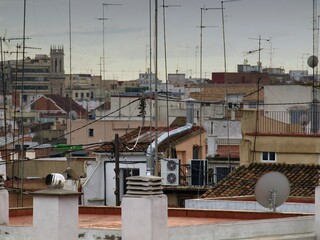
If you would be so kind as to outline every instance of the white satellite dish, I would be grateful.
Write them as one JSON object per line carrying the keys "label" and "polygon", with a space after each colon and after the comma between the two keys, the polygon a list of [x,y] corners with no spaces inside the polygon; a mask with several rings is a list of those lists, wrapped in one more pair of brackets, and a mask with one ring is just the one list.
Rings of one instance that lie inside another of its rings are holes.
{"label": "white satellite dish", "polygon": [[310,121],[310,117],[305,113],[301,115],[298,120],[300,124],[305,125],[307,125]]}
{"label": "white satellite dish", "polygon": [[72,110],[69,112],[69,118],[72,120],[76,120],[78,117],[78,115],[76,111]]}
{"label": "white satellite dish", "polygon": [[282,173],[273,171],[274,172],[269,172],[261,176],[257,183],[255,187],[255,197],[259,204],[266,208],[271,209],[275,212],[276,208],[283,204],[287,199],[290,193],[290,184],[286,176]]}

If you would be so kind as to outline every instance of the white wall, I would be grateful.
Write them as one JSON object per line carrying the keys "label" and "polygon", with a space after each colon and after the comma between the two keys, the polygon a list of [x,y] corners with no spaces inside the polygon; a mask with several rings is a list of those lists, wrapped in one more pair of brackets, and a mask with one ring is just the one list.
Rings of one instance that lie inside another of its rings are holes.
{"label": "white wall", "polygon": [[2,174],[4,179],[5,181],[6,179],[6,161],[5,161],[1,159],[0,160],[0,174]]}
{"label": "white wall", "polygon": [[99,157],[97,157],[97,161],[87,161],[86,168],[87,166],[87,178],[83,184],[82,185],[83,190],[83,195],[82,197],[83,201],[83,205],[104,205],[104,191],[103,170],[103,163]]}
{"label": "white wall", "polygon": [[[83,185],[83,205],[104,205],[104,199],[106,195],[106,204],[109,206],[116,205],[115,186],[115,171],[114,173],[115,166],[114,159],[111,159],[107,156],[102,156],[99,160],[99,156],[97,156],[98,161],[91,161],[87,166],[87,172],[88,180]],[[123,153],[120,157],[120,199],[122,198],[123,192],[123,187],[126,180],[122,178],[123,174],[123,169],[139,169],[140,175],[146,175],[146,157],[143,155],[124,155]]]}
{"label": "white wall", "polygon": [[[169,227],[168,230],[168,240],[213,240],[220,240],[255,239],[260,239],[261,236],[264,239],[281,239],[273,236],[278,236],[295,235],[291,238],[284,238],[287,239],[301,239],[316,240],[315,235],[314,216],[306,216],[304,217],[285,218],[277,219],[251,220],[245,221],[235,220],[231,222],[216,224],[215,223],[209,224]],[[34,234],[33,227],[17,227],[1,226],[0,239],[9,240],[34,240]],[[95,240],[95,239],[113,235],[117,237],[121,235],[121,229],[85,229],[79,228],[79,240]]]}
{"label": "white wall", "polygon": [[314,217],[298,217],[294,218],[269,219],[261,220],[237,221],[226,223],[197,225],[181,227],[172,227],[168,229],[169,240],[199,240],[197,239],[206,240],[218,240],[255,239],[280,239],[279,235],[283,236],[300,234],[307,235],[307,238],[297,236],[294,238],[282,238],[285,239],[309,239],[307,240],[315,239],[314,228]]}
{"label": "white wall", "polygon": [[[212,200],[194,199],[190,199],[185,201],[185,207],[193,209],[214,209],[219,210],[223,209],[228,210],[235,210],[258,211],[272,211],[261,206],[258,202],[254,201],[242,201],[220,200]],[[315,213],[315,208],[314,204],[310,203],[292,203],[288,202],[276,208],[276,212],[286,212],[309,213]]]}
{"label": "white wall", "polygon": [[[286,85],[265,85],[264,88],[264,103],[266,104],[264,107],[265,111],[287,111],[289,106],[291,108],[293,103],[310,103],[312,100],[312,86]],[[292,103],[289,105],[283,105],[278,103]],[[302,107],[302,104],[297,105]],[[308,107],[308,104],[304,105]]]}
{"label": "white wall", "polygon": [[[125,157],[121,156],[120,158],[120,162],[127,162],[125,163],[121,163],[119,164],[120,170],[120,201],[121,201],[123,194],[123,185],[126,180],[122,178],[123,169],[139,169],[140,173],[140,177],[146,175],[146,162],[142,163],[136,163],[134,162],[142,161],[146,161],[146,157],[141,155],[139,156],[127,156]],[[115,173],[114,175],[115,163],[113,162],[108,162],[105,164],[106,174],[106,202],[108,206],[116,205],[116,197],[114,193],[115,189]]]}
{"label": "white wall", "polygon": [[[206,131],[208,148],[208,156],[213,155],[215,155],[217,148],[219,144],[231,144],[239,144],[240,139],[242,139],[241,126],[241,122],[239,121],[211,120],[204,120],[203,125]],[[227,125],[228,123],[228,127],[227,129]]]}

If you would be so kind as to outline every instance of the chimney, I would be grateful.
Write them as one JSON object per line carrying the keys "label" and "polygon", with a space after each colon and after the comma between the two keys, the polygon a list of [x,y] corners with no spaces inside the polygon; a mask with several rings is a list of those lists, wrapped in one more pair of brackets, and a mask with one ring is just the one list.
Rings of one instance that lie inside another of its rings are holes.
{"label": "chimney", "polygon": [[162,193],[161,179],[160,177],[152,176],[135,176],[127,178],[127,193],[122,200],[122,240],[129,240],[135,239],[144,240],[167,240],[168,238],[167,222],[168,216],[167,211],[167,197]]}
{"label": "chimney", "polygon": [[184,100],[186,103],[186,123],[192,124],[193,126],[194,122],[194,103],[196,100],[192,98],[189,98]]}
{"label": "chimney", "polygon": [[56,173],[47,174],[46,181],[47,189],[38,191],[32,193],[33,197],[33,224],[35,240],[61,240],[78,239],[78,198],[81,193],[65,190],[63,188],[65,181],[64,177],[60,174]]}
{"label": "chimney", "polygon": [[9,223],[9,196],[8,192],[4,187],[4,179],[2,174],[0,174],[0,225],[5,225]]}

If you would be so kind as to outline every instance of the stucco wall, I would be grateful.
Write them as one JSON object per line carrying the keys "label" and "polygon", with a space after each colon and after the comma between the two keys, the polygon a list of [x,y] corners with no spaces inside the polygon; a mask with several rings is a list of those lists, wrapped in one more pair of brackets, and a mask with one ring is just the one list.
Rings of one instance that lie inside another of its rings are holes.
{"label": "stucco wall", "polygon": [[[293,164],[297,163],[312,164],[319,164],[320,154],[320,139],[318,136],[310,135],[301,136],[297,135],[290,135],[285,136],[277,135],[257,135],[256,138],[250,134],[250,136],[246,135],[242,140],[240,146],[240,165],[251,163],[252,161],[257,162],[261,162],[261,152],[276,152],[276,163],[286,163]],[[254,148],[254,141],[255,143],[255,151]],[[255,153],[255,156],[251,155]]]}
{"label": "stucco wall", "polygon": [[[62,173],[67,169],[68,165],[66,160],[62,160],[32,160],[24,161],[24,176],[25,178],[30,177],[37,177],[42,178],[46,177],[49,173]],[[75,160],[71,160],[70,162],[70,166],[78,175],[83,176],[84,174],[85,162],[82,160],[77,161]],[[14,176],[15,176],[19,177],[21,168],[20,168],[19,164],[15,164],[14,167]],[[8,164],[7,167],[7,175],[12,178],[12,164]]]}
{"label": "stucco wall", "polygon": [[193,159],[193,146],[202,146],[201,151],[201,155],[200,153],[199,159],[205,159],[206,155],[206,134],[204,133],[200,134],[202,135],[195,136],[182,143],[176,145],[177,157],[177,158],[181,160],[181,164],[187,164],[189,159],[190,160]]}
{"label": "stucco wall", "polygon": [[[223,210],[221,209],[230,210],[236,210],[257,211],[270,211],[272,210],[262,207],[257,201],[247,201],[215,200],[193,199],[189,199],[185,201],[185,207],[195,209],[214,209]],[[315,205],[311,203],[295,203],[287,202],[276,208],[276,212],[284,212],[311,213],[315,213]]]}
{"label": "stucco wall", "polygon": [[[260,237],[268,237],[277,236],[296,235],[291,238],[287,237],[286,239],[309,239],[307,240],[315,239],[314,226],[314,216],[308,216],[306,217],[285,218],[279,219],[256,220],[246,221],[233,221],[228,223],[212,224],[207,224],[199,225],[170,227],[168,230],[168,240],[196,240],[229,239],[257,239]],[[9,240],[34,240],[34,235],[33,227],[16,227],[0,226],[0,239]],[[121,235],[121,229],[79,229],[79,240],[93,240],[113,235],[119,239]],[[300,236],[296,234],[304,234]],[[276,237],[272,239],[280,239]]]}
{"label": "stucco wall", "polygon": [[[287,111],[288,107],[294,106],[292,105],[280,104],[278,103],[306,103],[312,101],[312,86],[287,85],[265,85],[264,88],[264,103],[266,104],[264,107],[266,111]],[[302,106],[301,104],[298,106]]]}
{"label": "stucco wall", "polygon": [[243,111],[243,117],[241,123],[242,139],[240,145],[240,165],[248,164],[254,162],[261,162],[261,152],[276,152],[276,162],[281,163],[293,163],[318,164],[320,157],[320,140],[319,135],[309,134],[303,134],[303,132],[290,133],[290,128],[292,125],[279,122],[266,118],[259,114],[259,121],[258,126],[264,125],[265,126],[270,126],[269,131],[272,133],[264,132],[259,132],[259,128],[256,128],[256,118],[257,116],[256,111]]}

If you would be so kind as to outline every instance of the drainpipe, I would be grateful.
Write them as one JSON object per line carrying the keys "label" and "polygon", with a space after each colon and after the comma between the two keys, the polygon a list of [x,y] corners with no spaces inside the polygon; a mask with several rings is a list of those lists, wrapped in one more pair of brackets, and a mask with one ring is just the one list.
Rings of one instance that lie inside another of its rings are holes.
{"label": "drainpipe", "polygon": [[[194,119],[194,105],[195,99],[189,98],[185,100],[184,100],[187,104],[187,111],[186,115],[187,121],[186,125],[170,131],[169,132],[168,134],[162,134],[158,139],[157,144],[159,145],[165,140],[170,137],[184,132],[192,128],[193,127]],[[156,141],[154,141],[148,146],[146,155],[147,161],[147,168],[146,175],[149,176],[154,175],[155,157],[154,158],[155,155]]]}

